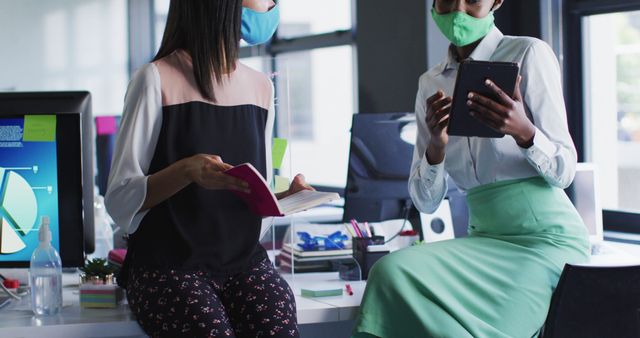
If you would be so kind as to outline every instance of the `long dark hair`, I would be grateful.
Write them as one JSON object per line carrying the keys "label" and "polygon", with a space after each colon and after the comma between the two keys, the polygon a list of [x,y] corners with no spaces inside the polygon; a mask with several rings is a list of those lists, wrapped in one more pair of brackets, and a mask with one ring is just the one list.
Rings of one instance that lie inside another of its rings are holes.
{"label": "long dark hair", "polygon": [[166,26],[160,48],[153,61],[159,60],[179,49],[183,49],[189,53],[192,59],[194,77],[200,92],[204,98],[215,102],[215,95],[213,91],[213,77],[217,83],[221,83],[224,74],[229,74],[234,70],[239,51],[239,43],[241,36],[241,24],[242,0],[171,0]]}

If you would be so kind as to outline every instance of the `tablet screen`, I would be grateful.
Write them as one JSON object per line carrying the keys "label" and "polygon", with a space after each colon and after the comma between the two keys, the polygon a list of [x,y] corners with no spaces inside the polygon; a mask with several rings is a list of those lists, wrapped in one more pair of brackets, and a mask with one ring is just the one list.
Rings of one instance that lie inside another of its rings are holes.
{"label": "tablet screen", "polygon": [[496,94],[488,87],[484,83],[486,79],[490,79],[507,94],[512,97],[513,95],[518,74],[519,68],[516,63],[499,62],[479,61],[466,60],[461,63],[459,69],[456,81],[452,104],[450,119],[448,130],[449,135],[473,137],[500,138],[505,135],[491,128],[469,114],[469,108],[466,103],[469,92],[474,92],[491,98],[497,100]]}

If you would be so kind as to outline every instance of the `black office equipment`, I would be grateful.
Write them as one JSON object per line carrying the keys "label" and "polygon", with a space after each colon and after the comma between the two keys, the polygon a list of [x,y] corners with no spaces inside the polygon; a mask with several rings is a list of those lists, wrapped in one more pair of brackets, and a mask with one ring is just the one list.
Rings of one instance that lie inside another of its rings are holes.
{"label": "black office equipment", "polygon": [[550,308],[541,337],[546,338],[574,337],[589,338],[611,337],[622,338],[640,337],[640,266],[595,267],[591,266],[579,266],[566,264],[552,298]]}
{"label": "black office equipment", "polygon": [[464,60],[460,64],[454,91],[448,130],[448,135],[459,136],[497,138],[504,137],[504,134],[492,129],[474,117],[470,115],[467,103],[469,92],[474,92],[491,98],[497,101],[497,97],[491,89],[485,85],[485,80],[490,79],[507,94],[512,98],[519,70],[517,63]]}
{"label": "black office equipment", "polygon": [[413,214],[418,215],[412,204],[408,189],[408,183],[413,153],[413,144],[409,143],[401,138],[402,129],[411,123],[415,124],[415,115],[404,113],[387,113],[383,114],[354,114],[352,129],[343,221],[348,222],[353,219],[371,222],[377,222],[392,219],[403,219],[409,217],[412,208]]}
{"label": "black office equipment", "polygon": [[[10,253],[0,253],[0,267],[27,267],[30,261],[22,257],[37,240],[37,230],[40,224],[40,216],[58,215],[58,220],[51,219],[52,227],[55,220],[58,227],[53,239],[57,238],[63,266],[68,267],[83,266],[84,253],[92,253],[94,249],[93,174],[93,121],[91,115],[91,95],[87,92],[33,92],[29,93],[0,93],[0,127],[4,127],[4,151],[11,155],[0,158],[0,172],[0,185],[4,184],[4,194],[17,195],[27,203],[10,204],[6,195],[3,203],[9,203],[9,208],[2,208],[3,230],[13,238],[7,243]],[[37,203],[37,211],[28,211],[27,205]],[[19,261],[11,258],[20,256]],[[38,163],[41,159],[45,164]]]}
{"label": "black office equipment", "polygon": [[381,245],[385,243],[385,238],[381,236],[375,236],[371,237],[356,237],[352,238],[353,258],[358,264],[361,274],[361,279],[367,281],[370,270],[377,261],[389,253],[389,250],[379,251],[373,251],[369,250],[369,247],[375,245]]}

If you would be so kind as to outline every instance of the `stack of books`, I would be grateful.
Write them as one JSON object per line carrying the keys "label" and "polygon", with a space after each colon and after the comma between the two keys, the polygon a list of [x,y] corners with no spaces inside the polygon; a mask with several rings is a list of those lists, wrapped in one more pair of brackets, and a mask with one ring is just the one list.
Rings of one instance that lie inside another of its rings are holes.
{"label": "stack of books", "polygon": [[337,271],[341,263],[348,262],[353,260],[352,252],[352,248],[338,249],[322,249],[310,251],[304,251],[294,243],[293,249],[291,243],[284,243],[281,252],[276,258],[276,262],[284,272],[312,272],[322,272]]}

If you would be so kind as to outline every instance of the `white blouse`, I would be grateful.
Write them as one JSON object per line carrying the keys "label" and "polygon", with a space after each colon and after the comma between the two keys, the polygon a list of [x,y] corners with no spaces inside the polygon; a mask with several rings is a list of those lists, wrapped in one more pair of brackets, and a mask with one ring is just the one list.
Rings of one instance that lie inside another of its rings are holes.
{"label": "white blouse", "polygon": [[[146,198],[149,167],[153,158],[162,124],[163,99],[160,72],[154,62],[144,66],[134,74],[128,88],[125,98],[123,115],[112,162],[107,193],[105,197],[105,203],[109,213],[117,225],[125,229],[128,234],[136,231],[140,223],[149,210],[139,211]],[[265,132],[265,141],[267,182],[271,182],[272,176],[271,144],[275,115],[273,100],[273,89],[271,86],[270,101]],[[265,74],[259,74],[238,62],[238,71],[233,75],[240,78],[253,80],[258,77],[266,78]],[[226,105],[243,104],[250,91],[245,89],[245,93],[239,93],[240,98],[232,97]]]}
{"label": "white blouse", "polygon": [[553,186],[567,188],[574,178],[577,154],[568,129],[559,64],[551,48],[544,42],[535,38],[504,36],[495,26],[476,48],[469,58],[476,60],[514,62],[519,64],[522,77],[521,89],[525,103],[526,113],[536,128],[533,144],[529,149],[520,148],[511,135],[500,138],[486,138],[451,136],[445,150],[445,161],[436,165],[428,164],[425,154],[431,136],[426,124],[426,99],[442,88],[447,96],[452,96],[458,68],[458,63],[450,52],[446,60],[428,71],[420,77],[415,109],[418,128],[418,132],[409,181],[409,190],[415,205],[421,212],[430,213],[435,211],[447,192],[447,173],[463,192],[475,187],[500,181],[540,176]]}

